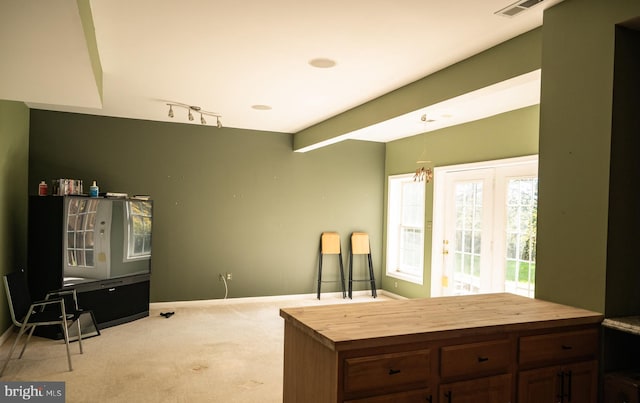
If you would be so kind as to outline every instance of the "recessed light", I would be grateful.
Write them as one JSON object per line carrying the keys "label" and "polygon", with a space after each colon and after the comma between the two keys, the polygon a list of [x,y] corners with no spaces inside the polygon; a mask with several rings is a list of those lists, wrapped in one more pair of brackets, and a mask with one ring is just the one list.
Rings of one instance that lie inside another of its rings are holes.
{"label": "recessed light", "polygon": [[250,107],[256,110],[260,110],[264,111],[267,110],[271,110],[272,108],[271,106],[267,105],[259,104],[255,104],[257,105],[253,105]]}
{"label": "recessed light", "polygon": [[333,67],[337,64],[334,60],[326,58],[316,58],[309,61],[309,64],[314,67],[319,68],[331,68]]}

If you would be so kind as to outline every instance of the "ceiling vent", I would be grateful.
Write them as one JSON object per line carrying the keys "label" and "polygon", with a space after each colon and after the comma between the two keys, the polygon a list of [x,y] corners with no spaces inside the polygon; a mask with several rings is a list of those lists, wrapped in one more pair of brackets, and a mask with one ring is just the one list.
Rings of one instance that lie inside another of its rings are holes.
{"label": "ceiling vent", "polygon": [[544,1],[542,0],[521,0],[508,6],[494,13],[494,14],[507,17],[513,17]]}

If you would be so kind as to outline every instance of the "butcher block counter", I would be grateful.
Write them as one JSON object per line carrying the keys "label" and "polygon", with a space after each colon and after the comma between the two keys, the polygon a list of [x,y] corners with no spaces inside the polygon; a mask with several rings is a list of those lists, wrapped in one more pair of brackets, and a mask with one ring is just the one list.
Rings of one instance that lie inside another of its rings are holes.
{"label": "butcher block counter", "polygon": [[449,403],[479,401],[490,403],[524,402],[597,402],[600,324],[604,318],[602,314],[581,309],[504,293],[419,299],[379,301],[281,309],[280,314],[285,320],[283,402],[414,402]]}

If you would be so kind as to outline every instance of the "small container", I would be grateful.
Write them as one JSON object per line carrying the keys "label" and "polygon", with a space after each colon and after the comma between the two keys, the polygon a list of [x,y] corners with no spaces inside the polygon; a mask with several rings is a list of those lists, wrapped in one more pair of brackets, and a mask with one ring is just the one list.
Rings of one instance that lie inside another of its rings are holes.
{"label": "small container", "polygon": [[48,186],[46,182],[45,181],[41,181],[39,185],[38,195],[41,196],[47,196],[48,192]]}
{"label": "small container", "polygon": [[89,193],[90,197],[92,197],[97,198],[99,195],[99,188],[96,181],[94,179],[90,187],[90,191]]}

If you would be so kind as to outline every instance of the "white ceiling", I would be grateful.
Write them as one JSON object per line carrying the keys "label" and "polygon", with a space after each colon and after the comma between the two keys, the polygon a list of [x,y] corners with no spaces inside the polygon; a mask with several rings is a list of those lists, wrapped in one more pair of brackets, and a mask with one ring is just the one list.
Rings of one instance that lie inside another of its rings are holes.
{"label": "white ceiling", "polygon": [[[98,52],[103,74],[103,99],[96,85],[76,0],[0,0],[0,98],[26,102],[31,108],[200,125],[199,116],[191,123],[186,118],[186,111],[175,110],[175,119],[168,118],[166,101],[194,105],[222,115],[222,123],[227,127],[294,133],[430,74],[541,25],[543,10],[562,0],[547,0],[512,18],[494,15],[513,0],[225,0],[90,0]],[[513,81],[431,107],[430,118],[435,115],[443,127],[539,102],[539,71]],[[399,134],[389,137],[374,128],[349,134],[350,138],[383,141],[417,133],[401,126],[398,120],[393,130]],[[336,62],[335,67],[321,69],[310,66],[309,61],[315,58],[330,58]],[[478,105],[501,104],[499,110],[477,112]],[[269,105],[271,110],[255,110],[252,105]],[[490,103],[481,97],[484,91],[494,97]],[[508,96],[509,102],[498,101],[500,94]],[[416,114],[410,114],[414,127]]]}

